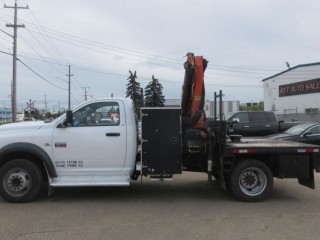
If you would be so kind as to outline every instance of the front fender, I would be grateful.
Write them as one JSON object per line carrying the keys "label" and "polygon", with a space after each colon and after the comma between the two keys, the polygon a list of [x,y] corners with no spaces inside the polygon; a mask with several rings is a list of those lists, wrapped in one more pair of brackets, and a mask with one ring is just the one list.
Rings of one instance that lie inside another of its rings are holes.
{"label": "front fender", "polygon": [[20,142],[18,143],[13,143],[8,145],[4,147],[0,150],[0,159],[9,154],[20,153],[26,153],[34,155],[38,157],[44,164],[47,170],[50,177],[57,177],[57,173],[56,172],[52,161],[48,154],[41,148],[38,146],[30,143]]}

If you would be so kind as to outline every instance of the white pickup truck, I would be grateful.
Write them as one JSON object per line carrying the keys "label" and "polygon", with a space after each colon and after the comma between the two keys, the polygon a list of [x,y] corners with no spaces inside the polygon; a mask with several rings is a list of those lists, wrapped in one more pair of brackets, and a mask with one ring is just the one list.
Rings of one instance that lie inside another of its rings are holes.
{"label": "white pickup truck", "polygon": [[137,152],[137,125],[132,103],[129,99],[102,99],[84,103],[74,110],[72,127],[67,127],[65,121],[65,115],[49,123],[41,121],[6,124],[0,127],[0,193],[3,198],[9,201],[28,201],[34,198],[39,192],[42,181],[47,181],[50,187],[87,186],[128,186],[135,167]]}
{"label": "white pickup truck", "polygon": [[[208,174],[209,182],[212,174],[222,186],[230,189],[235,196],[244,201],[260,201],[266,198],[271,191],[274,177],[281,178],[297,178],[301,184],[314,188],[314,170],[320,171],[319,147],[300,143],[271,140],[256,139],[243,141],[237,138],[229,141],[226,137],[226,122],[221,121],[207,121],[203,129],[183,129],[181,123],[181,110],[177,108],[142,108],[141,113],[142,140],[138,141],[137,121],[132,101],[128,99],[114,98],[110,99],[98,99],[85,102],[72,111],[49,123],[45,123],[41,121],[6,124],[0,127],[0,194],[2,198],[10,202],[24,202],[33,200],[39,193],[44,181],[48,186],[49,190],[55,187],[98,186],[129,186],[131,179],[135,180],[141,175],[160,179],[171,178],[173,174],[179,174],[185,171],[202,172]],[[138,143],[142,144],[141,151]]]}

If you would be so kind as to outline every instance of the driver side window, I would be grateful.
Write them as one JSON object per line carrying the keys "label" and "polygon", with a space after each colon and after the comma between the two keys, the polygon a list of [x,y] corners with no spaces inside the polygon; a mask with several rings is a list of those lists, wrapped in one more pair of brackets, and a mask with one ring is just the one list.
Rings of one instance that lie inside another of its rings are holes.
{"label": "driver side window", "polygon": [[92,103],[88,105],[83,107],[77,111],[73,114],[73,126],[75,127],[102,126],[112,126],[119,125],[120,123],[120,117],[119,104],[116,102],[98,102],[96,103]]}
{"label": "driver side window", "polygon": [[317,126],[312,128],[308,131],[311,132],[313,134],[320,134],[320,126]]}
{"label": "driver side window", "polygon": [[248,113],[239,113],[235,115],[233,119],[238,119],[239,123],[248,123],[249,121],[249,117]]}

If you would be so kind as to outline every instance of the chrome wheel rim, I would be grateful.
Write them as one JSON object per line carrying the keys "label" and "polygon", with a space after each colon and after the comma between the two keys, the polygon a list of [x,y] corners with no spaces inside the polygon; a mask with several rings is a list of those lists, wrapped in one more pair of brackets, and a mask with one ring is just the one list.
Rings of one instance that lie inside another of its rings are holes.
{"label": "chrome wheel rim", "polygon": [[14,168],[16,169],[12,169],[5,174],[3,181],[3,185],[6,192],[8,193],[12,196],[17,197],[25,195],[30,190],[32,182],[29,172],[24,169],[18,168]]}
{"label": "chrome wheel rim", "polygon": [[252,167],[245,169],[240,175],[239,180],[239,184],[242,191],[247,195],[252,196],[256,196],[260,194],[266,189],[267,183],[267,178],[265,174],[261,169],[253,167]]}

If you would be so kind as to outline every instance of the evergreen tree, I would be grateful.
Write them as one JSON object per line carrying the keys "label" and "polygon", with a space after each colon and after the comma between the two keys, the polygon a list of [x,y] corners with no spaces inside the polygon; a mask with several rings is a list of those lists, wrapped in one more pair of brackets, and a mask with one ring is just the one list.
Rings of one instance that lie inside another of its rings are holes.
{"label": "evergreen tree", "polygon": [[127,78],[128,82],[126,86],[126,97],[130,97],[132,100],[134,104],[136,112],[138,118],[140,118],[140,109],[142,105],[141,96],[141,92],[140,83],[136,81],[137,77],[136,70],[133,74],[129,69],[130,76]]}
{"label": "evergreen tree", "polygon": [[239,110],[242,111],[263,111],[264,109],[264,103],[265,102],[261,101],[260,102],[254,105],[253,104],[250,106],[240,106]]}
{"label": "evergreen tree", "polygon": [[154,78],[154,75],[152,75],[152,79],[145,88],[145,106],[148,107],[163,107],[165,102],[165,97],[164,97],[162,92],[163,86],[160,84],[158,79]]}

